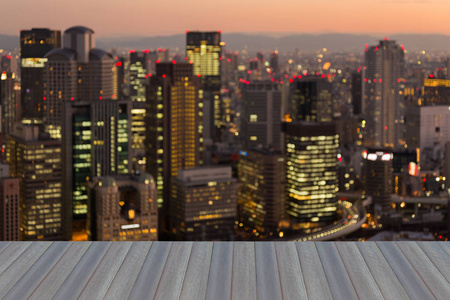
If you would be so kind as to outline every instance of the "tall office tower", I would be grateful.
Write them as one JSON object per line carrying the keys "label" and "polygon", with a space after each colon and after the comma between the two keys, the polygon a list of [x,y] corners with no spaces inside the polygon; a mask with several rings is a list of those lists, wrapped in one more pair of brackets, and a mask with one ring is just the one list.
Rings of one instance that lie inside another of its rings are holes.
{"label": "tall office tower", "polygon": [[201,167],[196,169],[184,170],[179,170],[177,178],[173,182],[173,195],[171,199],[171,204],[170,217],[172,225],[172,233],[177,239],[189,241],[230,240],[234,240],[234,227],[237,215],[237,184],[236,179],[231,176],[231,167]]}
{"label": "tall office tower", "polygon": [[19,115],[20,113],[18,109],[20,106],[17,98],[19,95],[16,88],[16,75],[13,73],[4,71],[4,72],[0,74],[0,96],[1,114],[1,118],[0,131],[6,134],[10,134],[13,128],[14,123],[19,121]]}
{"label": "tall office tower", "polygon": [[282,139],[281,124],[282,115],[281,108],[282,96],[278,84],[268,81],[254,81],[249,84],[243,86],[242,91],[241,131],[244,141],[245,148],[252,148],[260,145],[263,147],[281,151],[283,143]]}
{"label": "tall office tower", "polygon": [[362,103],[362,73],[360,72],[356,72],[352,73],[352,91],[351,89],[352,97],[353,112],[355,115],[359,115],[363,112]]}
{"label": "tall office tower", "polygon": [[142,173],[139,175],[130,175],[110,176],[95,178],[88,184],[89,203],[88,216],[88,227],[89,239],[95,241],[156,241],[158,237],[157,227],[158,223],[158,213],[156,200],[157,194],[156,185],[152,176],[146,173]]}
{"label": "tall office tower", "polygon": [[72,220],[84,222],[88,210],[87,203],[88,198],[87,189],[87,182],[95,177],[110,176],[130,173],[132,158],[132,154],[129,143],[129,138],[131,134],[130,122],[131,118],[131,100],[95,100],[91,101],[67,102],[63,104],[62,152],[63,164],[63,211],[64,221],[63,226],[65,239],[71,239],[73,226]]}
{"label": "tall office tower", "polygon": [[128,80],[125,75],[125,68],[126,60],[122,57],[116,57],[116,61],[115,66],[116,67],[115,82],[114,84],[117,90],[116,98],[119,99],[127,98],[129,97],[129,93],[128,89],[125,88],[125,85],[128,84]]}
{"label": "tall office tower", "polygon": [[12,56],[11,54],[12,53],[1,56],[0,63],[0,73],[2,73],[4,71],[13,73],[18,74],[18,66],[16,57]]}
{"label": "tall office tower", "polygon": [[132,133],[132,148],[134,153],[133,158],[133,171],[141,171],[141,172],[145,170],[146,158],[145,150],[146,130],[145,117],[146,119],[146,88],[148,81],[148,72],[149,50],[140,51],[130,50],[129,82],[130,97],[133,103],[131,127]]}
{"label": "tall office tower", "polygon": [[114,74],[116,71],[114,58],[108,53],[100,49],[95,48],[95,42],[94,33],[90,28],[80,27],[71,27],[64,32],[63,41],[63,48],[53,50],[45,55],[47,61],[45,65],[44,76],[44,118],[46,131],[49,132],[52,138],[61,139],[62,107],[62,103],[74,101],[88,101],[108,99],[117,99],[117,95],[114,92]]}
{"label": "tall office tower", "polygon": [[61,155],[61,142],[56,140],[51,139],[46,135],[39,132],[39,128],[35,126],[24,125],[17,123],[14,127],[12,134],[7,137],[7,149],[6,158],[10,168],[10,173],[11,177],[19,178],[20,186],[20,214],[21,240],[58,240],[62,238],[62,231],[61,204],[62,200]]}
{"label": "tall office tower", "polygon": [[19,200],[20,194],[19,179],[9,177],[9,168],[7,164],[0,164],[1,173],[0,174],[0,241],[19,241],[20,235],[20,205]]}
{"label": "tall office tower", "polygon": [[393,155],[391,150],[386,148],[370,148],[363,153],[365,167],[365,179],[366,195],[372,196],[372,202],[376,213],[380,213],[386,210],[391,205],[391,196],[393,192],[393,186],[392,182],[393,178]]}
{"label": "tall office tower", "polygon": [[243,227],[253,231],[255,228],[258,237],[269,237],[275,234],[280,222],[285,218],[285,198],[286,194],[285,185],[286,180],[285,165],[285,158],[283,154],[265,149],[253,149],[246,151],[241,151],[238,167],[238,210],[239,220],[243,225]]}
{"label": "tall office tower", "polygon": [[278,74],[280,72],[279,61],[278,55],[278,51],[277,50],[273,52],[271,52],[270,57],[269,63],[273,73]]}
{"label": "tall office tower", "polygon": [[186,56],[193,65],[193,75],[200,76],[201,82],[201,86],[203,98],[203,105],[204,117],[203,119],[204,127],[203,135],[206,141],[216,141],[220,139],[220,129],[223,125],[221,96],[220,92],[221,86],[221,58],[222,54],[221,31],[216,32],[187,32],[186,37]]}
{"label": "tall office tower", "polygon": [[365,144],[369,147],[383,147],[398,148],[402,146],[403,136],[403,97],[400,93],[400,82],[403,76],[404,62],[404,52],[401,46],[392,41],[386,39],[381,41],[377,46],[373,46],[366,48],[365,59],[365,65],[363,89],[364,100],[364,113],[366,117],[367,125],[367,132],[365,136]]}
{"label": "tall office tower", "polygon": [[301,229],[307,232],[314,231],[323,226],[331,223],[337,218],[338,166],[337,152],[339,145],[339,137],[333,124],[323,123],[291,122],[293,123],[283,123],[286,139],[285,151],[286,155],[286,169],[287,213],[290,219],[293,229]]}
{"label": "tall office tower", "polygon": [[419,159],[421,169],[429,170],[434,169],[439,166],[444,156],[445,144],[450,141],[450,111],[449,106],[438,105],[436,106],[424,106],[420,107],[416,106],[408,106],[406,110],[406,142],[409,149],[419,149]]}
{"label": "tall office tower", "polygon": [[199,166],[202,136],[200,121],[202,116],[201,105],[198,94],[198,82],[197,77],[193,75],[193,65],[188,63],[158,63],[156,67],[156,77],[152,75],[147,95],[147,119],[148,132],[147,141],[147,170],[156,179],[158,192],[157,204],[161,210],[159,217],[161,223],[167,222],[166,215],[169,209],[170,189],[171,178],[176,177],[179,169],[189,169]]}
{"label": "tall office tower", "polygon": [[333,115],[332,109],[333,103],[332,89],[331,84],[327,79],[317,78],[303,78],[294,80],[294,82],[290,84],[289,91],[289,110],[292,120],[296,121],[319,122],[331,122]]}
{"label": "tall office tower", "polygon": [[43,119],[44,73],[44,66],[47,61],[46,54],[53,50],[61,47],[61,32],[58,30],[53,30],[42,28],[34,28],[30,30],[21,30],[20,35],[20,54],[21,76],[21,97],[22,115],[24,118]]}

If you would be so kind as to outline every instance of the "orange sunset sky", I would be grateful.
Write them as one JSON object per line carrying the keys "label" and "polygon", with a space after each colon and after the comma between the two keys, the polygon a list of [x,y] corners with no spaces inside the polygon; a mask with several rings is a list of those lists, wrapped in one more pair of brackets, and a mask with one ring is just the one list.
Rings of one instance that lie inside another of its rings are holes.
{"label": "orange sunset sky", "polygon": [[450,0],[291,0],[212,0],[208,1],[202,0],[76,0],[72,1],[58,0],[20,0],[8,1],[2,0],[2,7],[0,13],[0,34],[18,35],[20,29],[43,27],[63,30],[74,25],[82,25],[92,28],[98,36],[147,36],[181,34],[188,30],[221,30],[225,33],[236,32],[257,32],[322,33],[326,32],[391,34],[396,33],[433,33],[450,34]]}

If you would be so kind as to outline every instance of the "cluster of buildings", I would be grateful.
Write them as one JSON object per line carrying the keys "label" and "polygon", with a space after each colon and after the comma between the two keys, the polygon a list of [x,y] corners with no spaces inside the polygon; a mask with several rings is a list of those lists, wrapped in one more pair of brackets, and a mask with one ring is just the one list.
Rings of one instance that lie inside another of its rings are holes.
{"label": "cluster of buildings", "polygon": [[318,232],[345,217],[339,205],[340,191],[372,198],[370,225],[378,225],[399,211],[391,196],[416,197],[440,195],[447,190],[450,180],[450,79],[431,74],[426,78],[408,76],[404,46],[385,38],[377,46],[365,47],[364,62],[348,76],[326,61],[327,48],[303,66],[291,60],[281,61],[277,50],[272,52],[267,62],[262,51],[253,57],[245,51],[238,53],[226,49],[220,32],[186,32],[186,52],[169,55],[169,49],[113,51],[109,52],[95,47],[95,31],[77,25],[64,31],[44,29],[21,30],[18,58],[9,55],[2,57],[0,86],[2,163],[0,167],[0,240],[207,240],[272,239]]}

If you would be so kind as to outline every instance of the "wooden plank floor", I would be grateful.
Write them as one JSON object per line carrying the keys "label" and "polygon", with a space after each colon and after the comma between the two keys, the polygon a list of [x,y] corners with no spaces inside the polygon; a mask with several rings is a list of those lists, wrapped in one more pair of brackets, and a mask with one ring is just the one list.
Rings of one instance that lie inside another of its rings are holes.
{"label": "wooden plank floor", "polygon": [[450,299],[450,242],[225,242],[0,242],[0,299],[218,299],[385,299]]}

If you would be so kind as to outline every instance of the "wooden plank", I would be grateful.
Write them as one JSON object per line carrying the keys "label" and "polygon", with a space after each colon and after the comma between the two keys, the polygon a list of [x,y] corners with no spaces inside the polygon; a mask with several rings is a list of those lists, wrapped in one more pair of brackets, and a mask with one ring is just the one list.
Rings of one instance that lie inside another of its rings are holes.
{"label": "wooden plank", "polygon": [[52,242],[35,242],[30,245],[4,272],[0,275],[0,298],[3,298],[8,291],[15,285],[42,255],[52,244]]}
{"label": "wooden plank", "polygon": [[[55,242],[50,246],[34,264],[13,287],[9,290],[4,299],[11,299],[11,300],[28,298],[30,295],[50,271],[53,267],[65,253],[70,246],[70,242]],[[5,295],[1,292],[5,292],[1,290],[0,295]]]}
{"label": "wooden plank", "polygon": [[27,248],[31,246],[32,242],[14,242],[16,243],[12,243],[0,253],[0,274],[1,274],[20,256]]}
{"label": "wooden plank", "polygon": [[450,295],[450,286],[448,282],[428,257],[415,242],[397,242],[396,245],[400,248],[403,253],[405,257],[413,267],[419,275],[422,280],[427,286],[431,292],[437,299],[448,300]]}
{"label": "wooden plank", "polygon": [[159,282],[173,242],[159,242],[157,243],[153,243],[139,275],[137,279],[130,295],[129,299],[134,299],[138,300],[143,299],[153,299],[156,292],[157,288]]}
{"label": "wooden plank", "polygon": [[206,294],[206,299],[213,299],[217,300],[226,299],[230,299],[232,287],[231,286],[232,282],[231,279],[232,273],[233,247],[233,243],[229,242],[214,242],[212,256],[209,273],[209,276]]}
{"label": "wooden plank", "polygon": [[0,253],[6,248],[10,245],[11,245],[12,242],[6,242],[2,241],[1,243],[0,241]]}
{"label": "wooden plank", "polygon": [[351,242],[336,242],[335,244],[337,248],[346,270],[352,282],[354,287],[359,299],[382,299],[383,296],[374,279],[371,273],[355,243]]}
{"label": "wooden plank", "polygon": [[395,242],[376,242],[376,243],[406,291],[411,298],[416,299],[433,299],[434,297],[428,288],[400,250],[395,244]]}
{"label": "wooden plank", "polygon": [[111,245],[101,262],[98,266],[95,271],[89,279],[86,285],[78,298],[79,299],[101,299],[106,293],[108,288],[116,275],[128,252],[131,247],[132,242],[116,242]]}
{"label": "wooden plank", "polygon": [[410,299],[406,291],[398,279],[396,275],[387,261],[378,247],[374,242],[365,242],[363,243],[356,243],[356,244],[370,271],[382,294],[385,299],[400,299],[405,300]]}
{"label": "wooden plank", "polygon": [[208,281],[210,267],[212,254],[213,244],[212,242],[197,242],[193,244],[191,252],[189,261],[184,279],[182,290],[180,296],[180,300],[201,299],[205,299]]}
{"label": "wooden plank", "polygon": [[277,261],[274,242],[256,242],[255,245],[256,270],[257,292],[257,299],[282,299],[282,294]]}
{"label": "wooden plank", "polygon": [[305,285],[308,297],[308,299],[333,299],[328,283],[316,246],[313,242],[297,242],[296,246],[300,263]]}
{"label": "wooden plank", "polygon": [[254,243],[250,242],[235,242],[233,252],[232,284],[231,299],[240,299],[257,300],[256,279],[255,252]]}
{"label": "wooden plank", "polygon": [[448,255],[450,256],[450,242],[436,242],[447,254]]}
{"label": "wooden plank", "polygon": [[112,242],[94,242],[81,259],[68,277],[59,289],[53,298],[54,299],[61,299],[63,300],[76,299],[83,289],[87,283],[89,279],[98,266],[112,244]]}
{"label": "wooden plank", "polygon": [[127,255],[115,277],[113,281],[109,287],[103,299],[127,299],[131,292],[135,282],[138,277],[145,260],[149,252],[152,242],[133,242],[132,246]]}
{"label": "wooden plank", "polygon": [[179,299],[181,291],[183,284],[184,278],[188,264],[190,255],[192,248],[192,242],[175,242],[172,247],[170,252],[165,266],[156,292],[155,299],[168,300],[170,299],[177,300]]}
{"label": "wooden plank", "polygon": [[69,275],[80,261],[83,256],[91,245],[93,242],[77,242],[75,243],[70,243],[70,248],[65,252],[63,256],[46,276],[42,282],[41,282],[30,296],[29,299],[31,300],[44,299],[49,299],[53,297]]}
{"label": "wooden plank", "polygon": [[450,282],[450,258],[444,250],[437,243],[433,242],[417,242],[417,244],[438,269],[448,282]]}
{"label": "wooden plank", "polygon": [[332,242],[315,242],[328,282],[328,284],[331,290],[334,299],[358,299],[358,297],[353,286],[343,262],[340,256],[335,244]]}
{"label": "wooden plank", "polygon": [[277,259],[283,299],[307,299],[307,294],[299,259],[296,246],[294,242],[275,242],[276,255]]}

